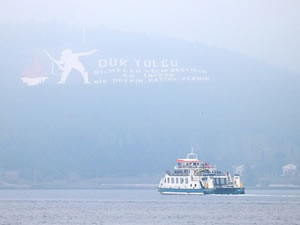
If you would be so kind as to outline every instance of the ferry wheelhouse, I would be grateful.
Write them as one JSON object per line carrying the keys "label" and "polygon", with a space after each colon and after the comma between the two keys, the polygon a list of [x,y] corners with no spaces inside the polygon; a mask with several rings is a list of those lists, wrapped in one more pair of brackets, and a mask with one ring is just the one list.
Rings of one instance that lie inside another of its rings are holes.
{"label": "ferry wheelhouse", "polygon": [[201,162],[198,158],[197,154],[192,151],[192,152],[188,154],[186,158],[182,159],[177,159],[177,164],[175,167],[173,172],[167,171],[164,177],[160,181],[158,189],[160,193],[165,194],[244,194],[245,190],[238,174],[231,176],[230,173],[224,173],[216,169],[216,166],[208,164],[207,162]]}

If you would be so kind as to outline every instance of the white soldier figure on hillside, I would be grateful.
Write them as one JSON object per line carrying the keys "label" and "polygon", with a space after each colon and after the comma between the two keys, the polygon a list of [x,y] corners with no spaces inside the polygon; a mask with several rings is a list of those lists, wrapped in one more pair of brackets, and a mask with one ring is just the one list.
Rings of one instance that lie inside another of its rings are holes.
{"label": "white soldier figure on hillside", "polygon": [[74,69],[78,70],[81,74],[84,80],[84,84],[89,84],[88,76],[88,72],[85,69],[82,63],[80,62],[79,57],[81,56],[85,56],[90,55],[96,52],[98,50],[93,50],[88,52],[78,53],[73,53],[71,49],[66,49],[62,51],[60,61],[56,60],[52,57],[45,51],[45,52],[52,61],[56,63],[58,67],[62,70],[60,81],[59,80],[58,84],[64,84],[70,72]]}

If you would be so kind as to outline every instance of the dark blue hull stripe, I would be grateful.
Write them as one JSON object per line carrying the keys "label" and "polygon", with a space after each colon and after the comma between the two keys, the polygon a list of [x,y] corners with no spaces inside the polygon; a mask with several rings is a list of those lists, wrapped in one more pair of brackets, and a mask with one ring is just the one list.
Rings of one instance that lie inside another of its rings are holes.
{"label": "dark blue hull stripe", "polygon": [[197,193],[202,194],[200,193],[207,194],[245,194],[245,189],[243,188],[225,188],[207,189],[203,189],[205,188],[199,189],[183,189],[165,188],[160,188],[157,190],[163,194],[166,193],[195,193],[195,194]]}

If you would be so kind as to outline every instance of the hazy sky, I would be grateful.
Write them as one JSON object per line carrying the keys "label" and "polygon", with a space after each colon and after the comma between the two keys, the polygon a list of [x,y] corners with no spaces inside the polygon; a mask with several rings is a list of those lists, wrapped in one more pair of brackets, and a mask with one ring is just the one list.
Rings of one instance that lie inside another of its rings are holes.
{"label": "hazy sky", "polygon": [[35,21],[42,22],[53,21],[71,24],[86,24],[87,27],[92,26],[103,25],[109,28],[125,31],[131,31],[155,34],[202,42],[207,45],[216,47],[225,48],[251,56],[272,64],[286,68],[300,73],[300,0],[212,0],[208,1],[200,0],[153,0],[149,1],[135,0],[111,0],[107,1],[93,0],[78,1],[74,0],[18,0],[1,1],[0,18],[1,23],[12,22]]}

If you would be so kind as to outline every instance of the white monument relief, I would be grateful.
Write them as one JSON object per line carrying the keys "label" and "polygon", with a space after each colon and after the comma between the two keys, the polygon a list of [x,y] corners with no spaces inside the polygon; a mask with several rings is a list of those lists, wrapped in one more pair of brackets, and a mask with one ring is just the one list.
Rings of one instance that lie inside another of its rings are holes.
{"label": "white monument relief", "polygon": [[62,72],[61,71],[61,76],[60,80],[57,84],[64,84],[71,71],[74,69],[80,72],[83,78],[85,84],[89,84],[88,73],[82,63],[80,62],[79,57],[93,54],[98,50],[92,50],[87,52],[77,53],[73,53],[71,49],[66,49],[62,51],[60,60],[57,60],[52,57],[47,51],[45,51],[46,55],[55,63]]}

